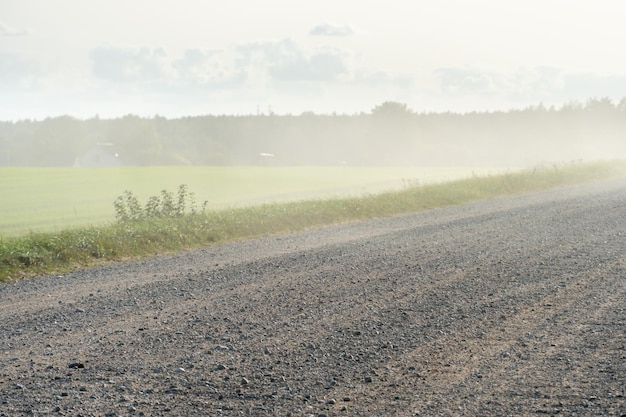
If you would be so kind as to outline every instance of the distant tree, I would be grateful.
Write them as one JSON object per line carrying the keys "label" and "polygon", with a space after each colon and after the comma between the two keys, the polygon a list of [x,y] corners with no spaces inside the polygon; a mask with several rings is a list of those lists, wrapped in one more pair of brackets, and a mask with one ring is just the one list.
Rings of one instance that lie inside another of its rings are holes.
{"label": "distant tree", "polygon": [[601,98],[594,98],[587,101],[585,108],[589,111],[597,113],[610,113],[614,111],[615,107],[611,99],[607,97]]}
{"label": "distant tree", "polygon": [[161,163],[162,151],[162,145],[157,130],[151,120],[141,118],[134,115],[128,115],[118,119],[113,120],[108,133],[108,141],[120,149],[120,158],[125,164],[145,166],[148,165],[156,165]]}
{"label": "distant tree", "polygon": [[73,118],[69,116],[59,116],[61,117],[48,118],[37,124],[38,128],[34,133],[31,154],[33,165],[46,166],[70,166],[73,162],[76,156],[86,150],[88,146],[88,133],[84,122]]}
{"label": "distant tree", "polygon": [[[71,165],[76,157],[100,143],[113,143],[120,160],[126,165],[249,165],[260,164],[285,165],[327,165],[338,164],[361,165],[469,165],[506,164],[517,166],[550,160],[561,160],[624,155],[623,138],[626,133],[626,97],[617,103],[606,97],[580,102],[570,102],[557,109],[542,104],[506,112],[438,113],[415,113],[404,103],[386,101],[366,113],[350,115],[324,115],[306,111],[300,115],[198,116],[169,119],[156,115],[148,119],[130,115],[115,119],[101,119],[97,116],[84,121],[65,116],[36,121],[0,122],[0,165],[26,166],[45,165]],[[270,160],[262,155],[275,154]]]}
{"label": "distant tree", "polygon": [[361,158],[363,164],[384,165],[392,165],[396,163],[405,164],[413,164],[417,159],[417,153],[419,136],[418,117],[403,103],[386,101],[372,109],[371,116],[363,118],[368,126]]}
{"label": "distant tree", "polygon": [[373,116],[380,117],[396,117],[404,117],[408,115],[412,115],[413,111],[408,108],[407,104],[389,101],[386,101],[381,104],[373,108],[371,112]]}

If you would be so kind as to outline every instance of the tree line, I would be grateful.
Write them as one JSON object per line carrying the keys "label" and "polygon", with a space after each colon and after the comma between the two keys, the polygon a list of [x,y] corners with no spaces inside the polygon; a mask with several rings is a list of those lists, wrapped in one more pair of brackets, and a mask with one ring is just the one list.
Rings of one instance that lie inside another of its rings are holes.
{"label": "tree line", "polygon": [[169,119],[159,116],[148,118],[131,115],[113,119],[94,118],[81,120],[68,116],[49,118],[40,121],[24,120],[13,122],[0,122],[0,166],[91,166],[117,163],[126,166],[186,165],[413,165],[427,166],[444,165],[516,166],[555,161],[626,157],[626,98],[616,103],[607,98],[589,99],[586,103],[571,102],[558,108],[540,105],[503,112],[435,113],[415,112],[402,103],[386,102],[375,107],[370,112],[352,115],[325,115],[310,113],[295,115],[200,116]]}

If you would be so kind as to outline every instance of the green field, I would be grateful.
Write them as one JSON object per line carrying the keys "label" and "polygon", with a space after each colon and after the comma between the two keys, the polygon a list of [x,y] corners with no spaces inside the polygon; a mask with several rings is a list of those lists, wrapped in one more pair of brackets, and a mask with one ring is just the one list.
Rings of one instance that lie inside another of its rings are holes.
{"label": "green field", "polygon": [[113,221],[115,215],[113,201],[126,190],[130,190],[143,202],[164,189],[175,193],[180,185],[185,184],[194,195],[199,209],[206,200],[210,209],[250,205],[273,201],[285,201],[317,197],[354,196],[401,188],[409,182],[423,184],[447,181],[477,175],[495,174],[508,170],[492,168],[466,168],[366,167],[137,167],[133,168],[0,168],[0,236],[10,236],[21,235],[30,231],[55,231],[74,226],[97,225]]}

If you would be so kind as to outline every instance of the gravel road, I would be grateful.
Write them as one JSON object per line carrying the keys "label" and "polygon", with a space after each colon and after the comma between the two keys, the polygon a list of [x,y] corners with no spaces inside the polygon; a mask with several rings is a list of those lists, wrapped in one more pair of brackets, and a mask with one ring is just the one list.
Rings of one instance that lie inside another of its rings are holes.
{"label": "gravel road", "polygon": [[419,213],[226,244],[132,262],[112,264],[60,276],[42,277],[0,285],[0,416],[201,416],[415,416],[511,416],[547,414],[626,417],[626,180],[622,179],[437,209]]}

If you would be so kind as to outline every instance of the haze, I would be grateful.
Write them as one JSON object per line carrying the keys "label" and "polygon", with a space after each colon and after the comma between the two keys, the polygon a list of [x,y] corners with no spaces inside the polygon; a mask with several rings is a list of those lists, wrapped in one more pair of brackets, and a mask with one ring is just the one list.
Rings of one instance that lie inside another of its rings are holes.
{"label": "haze", "polygon": [[117,117],[127,114],[173,117],[210,114],[299,114],[303,112],[351,114],[366,112],[384,101],[402,102],[417,112],[444,111],[463,112],[523,108],[541,103],[548,106],[604,96],[616,102],[626,95],[626,63],[618,43],[626,38],[626,27],[622,20],[623,5],[617,1],[576,2],[549,0],[520,2],[448,0],[433,2],[386,1],[378,2],[316,0],[307,2],[234,0],[229,2],[120,0],[3,0],[0,4],[0,120],[42,119],[63,114],[78,118]]}

